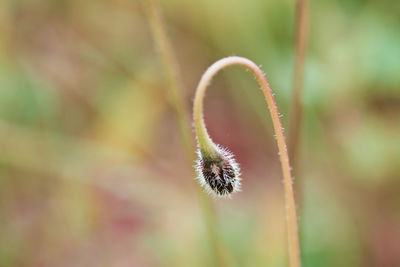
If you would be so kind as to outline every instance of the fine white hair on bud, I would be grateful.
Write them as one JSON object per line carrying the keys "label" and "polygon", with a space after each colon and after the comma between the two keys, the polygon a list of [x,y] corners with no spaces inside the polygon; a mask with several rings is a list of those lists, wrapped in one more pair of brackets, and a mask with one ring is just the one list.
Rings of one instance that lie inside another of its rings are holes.
{"label": "fine white hair on bud", "polygon": [[205,188],[206,192],[217,197],[230,197],[232,193],[240,191],[241,187],[240,169],[238,163],[235,161],[234,156],[230,151],[218,145],[215,145],[215,153],[213,155],[209,155],[200,149],[198,149],[198,159],[195,166],[197,174],[197,178],[201,186]]}

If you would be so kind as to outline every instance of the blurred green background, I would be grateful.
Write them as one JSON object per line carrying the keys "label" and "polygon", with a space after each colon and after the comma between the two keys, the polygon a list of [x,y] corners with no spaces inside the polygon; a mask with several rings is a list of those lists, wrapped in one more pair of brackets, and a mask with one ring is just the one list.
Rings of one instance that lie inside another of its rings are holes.
{"label": "blurred green background", "polygon": [[[0,266],[212,266],[209,243],[191,169],[186,157],[173,112],[167,100],[167,91],[158,51],[153,39],[143,3],[137,0],[1,0],[0,5]],[[311,0],[308,54],[305,67],[304,118],[299,167],[304,183],[304,204],[300,218],[303,266],[400,266],[400,0]],[[251,75],[239,68],[231,68],[216,76],[206,98],[206,119],[211,136],[218,143],[228,147],[236,154],[243,172],[243,192],[234,195],[232,199],[212,201],[217,219],[217,234],[221,238],[230,266],[286,266],[287,261],[282,177],[270,120],[262,94]],[[262,66],[276,95],[284,126],[288,128],[294,57],[294,28],[295,0],[259,0],[255,1],[219,0],[186,1],[182,0],[165,0],[160,3],[169,36],[180,66],[186,104],[191,106],[195,88],[204,70],[217,59],[231,55],[245,56]]]}

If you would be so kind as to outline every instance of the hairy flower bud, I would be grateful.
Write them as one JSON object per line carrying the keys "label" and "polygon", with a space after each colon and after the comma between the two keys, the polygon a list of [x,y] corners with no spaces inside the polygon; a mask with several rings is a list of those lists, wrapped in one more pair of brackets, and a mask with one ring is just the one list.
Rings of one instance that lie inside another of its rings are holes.
{"label": "hairy flower bud", "polygon": [[296,210],[288,152],[286,146],[286,142],[278,110],[271,89],[265,76],[261,69],[253,62],[245,58],[233,56],[219,60],[209,67],[203,75],[197,87],[194,100],[193,113],[193,120],[199,149],[198,153],[199,157],[196,168],[199,180],[202,186],[209,192],[214,192],[215,195],[225,197],[240,189],[239,169],[231,153],[213,143],[207,131],[203,114],[203,100],[205,96],[206,89],[217,72],[229,66],[236,65],[243,66],[252,72],[259,83],[266,100],[271,117],[277,141],[283,176],[285,194],[288,249],[289,253],[290,266],[297,267],[301,266],[300,258]]}
{"label": "hairy flower bud", "polygon": [[225,197],[229,196],[234,192],[240,191],[240,169],[234,158],[233,154],[220,146],[215,146],[216,153],[209,155],[199,149],[198,152],[199,159],[197,161],[196,169],[198,176],[197,178],[202,186],[205,188],[208,193],[212,193],[219,197]]}

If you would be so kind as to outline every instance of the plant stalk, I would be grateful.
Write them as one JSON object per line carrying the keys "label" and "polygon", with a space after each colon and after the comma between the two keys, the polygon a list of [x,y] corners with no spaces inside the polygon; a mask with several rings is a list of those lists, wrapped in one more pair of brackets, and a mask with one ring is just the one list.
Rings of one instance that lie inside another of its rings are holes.
{"label": "plant stalk", "polygon": [[[183,140],[183,144],[190,168],[192,168],[195,159],[195,155],[193,152],[195,147],[192,136],[190,120],[187,111],[188,110],[184,100],[183,90],[178,64],[164,26],[161,11],[156,0],[146,0],[147,15],[151,26],[153,36],[160,54],[164,73],[167,84],[169,101],[174,112],[176,121],[178,125],[180,134]],[[217,234],[217,224],[214,211],[210,200],[206,194],[196,185],[196,189],[198,193],[199,201],[210,244],[210,249],[214,266],[227,266],[227,262],[226,253],[221,240]],[[192,177],[195,177],[194,172]]]}
{"label": "plant stalk", "polygon": [[297,0],[296,6],[295,51],[295,58],[292,89],[292,99],[289,129],[289,156],[294,170],[294,175],[296,178],[296,195],[298,204],[302,204],[302,184],[298,164],[299,158],[298,154],[301,137],[301,132],[303,117],[303,102],[304,70],[307,46],[308,26],[308,0]]}
{"label": "plant stalk", "polygon": [[285,204],[287,236],[289,257],[289,262],[291,267],[300,267],[300,257],[296,211],[292,182],[291,171],[285,138],[278,110],[271,90],[267,80],[262,71],[254,62],[242,57],[233,56],[219,60],[209,67],[203,75],[197,87],[194,101],[193,114],[194,124],[199,143],[202,142],[205,147],[210,146],[212,142],[207,131],[204,120],[203,111],[203,102],[206,90],[212,79],[219,71],[229,66],[236,65],[243,66],[252,72],[260,85],[266,100],[272,121],[276,137],[283,175],[285,198]]}

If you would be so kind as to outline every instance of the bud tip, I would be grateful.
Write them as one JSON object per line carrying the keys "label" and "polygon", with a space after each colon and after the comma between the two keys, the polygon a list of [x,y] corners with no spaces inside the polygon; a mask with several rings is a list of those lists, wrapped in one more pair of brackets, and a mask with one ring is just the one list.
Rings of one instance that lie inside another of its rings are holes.
{"label": "bud tip", "polygon": [[196,163],[197,178],[201,186],[204,187],[207,192],[219,197],[230,197],[232,193],[240,191],[241,184],[240,171],[239,165],[236,162],[232,153],[216,144],[214,147],[217,152],[213,155],[208,155],[199,148],[197,152],[199,157]]}

